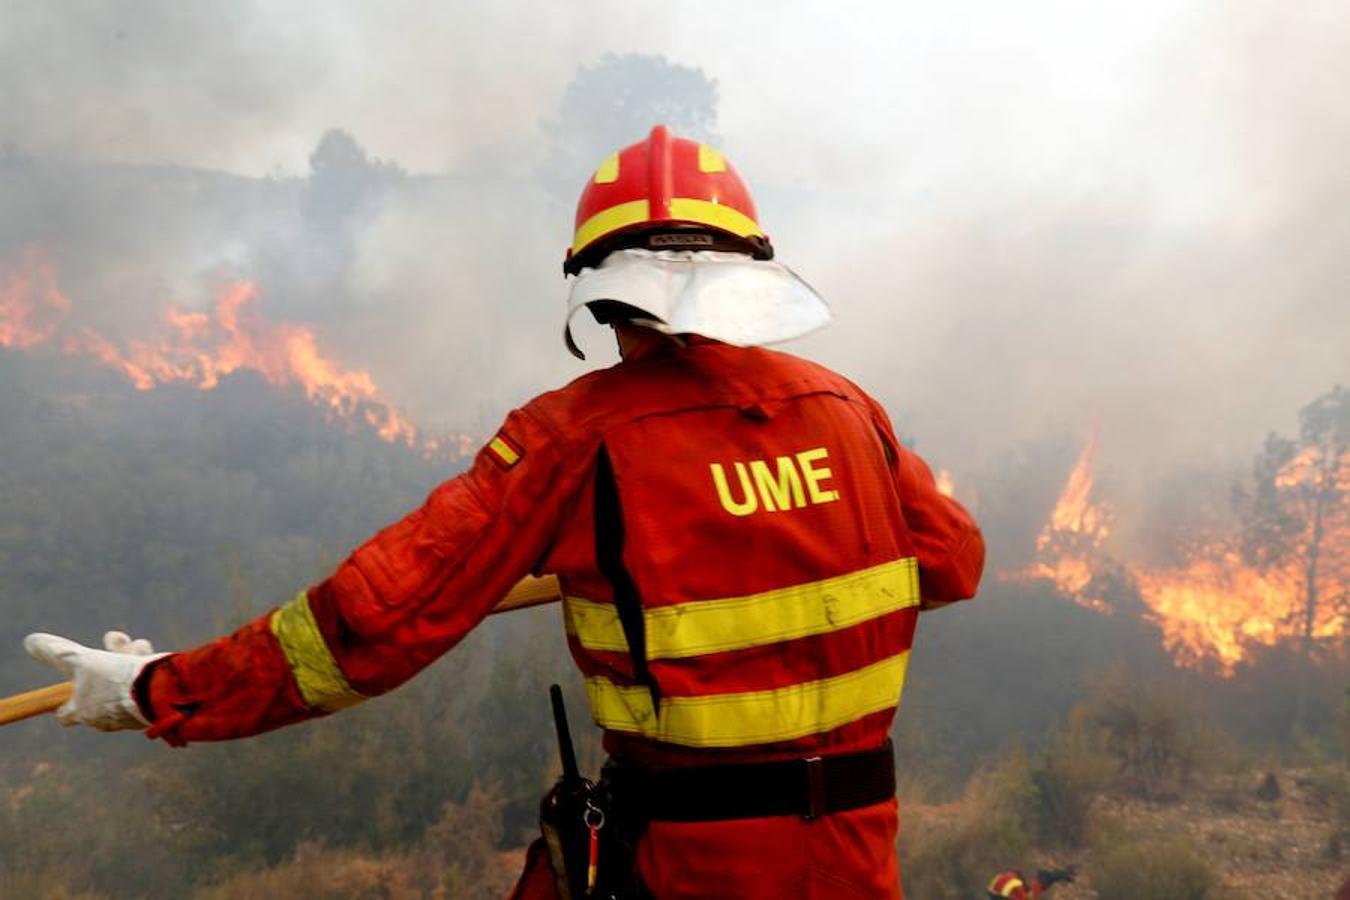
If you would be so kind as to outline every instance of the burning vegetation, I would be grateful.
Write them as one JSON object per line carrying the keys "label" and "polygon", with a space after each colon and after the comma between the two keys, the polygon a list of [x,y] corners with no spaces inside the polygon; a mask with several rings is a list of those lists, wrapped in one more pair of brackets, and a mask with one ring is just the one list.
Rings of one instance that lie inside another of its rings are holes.
{"label": "burning vegetation", "polygon": [[163,313],[163,331],[155,339],[117,342],[90,328],[71,325],[72,302],[59,288],[56,268],[44,251],[29,247],[15,267],[0,268],[0,348],[26,350],[49,345],[68,355],[92,360],[120,374],[137,389],[145,392],[169,383],[186,383],[204,391],[216,388],[223,378],[240,371],[256,372],[274,387],[296,389],[335,421],[366,426],[384,441],[415,448],[429,458],[462,458],[471,454],[477,442],[469,435],[430,436],[422,434],[409,418],[385,399],[369,372],[343,365],[321,349],[314,329],[298,324],[269,322],[259,310],[260,288],[250,280],[224,284],[209,311],[186,311],[169,304]]}
{"label": "burning vegetation", "polygon": [[[1006,580],[1044,580],[1081,605],[1108,615],[1120,608],[1109,574],[1124,573],[1149,619],[1160,628],[1164,644],[1179,664],[1231,674],[1259,648],[1298,643],[1304,653],[1343,653],[1350,599],[1350,400],[1339,386],[1303,411],[1300,436],[1292,441],[1272,435],[1257,459],[1251,483],[1238,494],[1233,525],[1226,533],[1205,535],[1186,548],[1182,561],[1159,565],[1120,560],[1119,549],[1110,545],[1115,511],[1096,496],[1095,465],[1099,445],[1095,431],[1086,440],[1038,537],[1034,561],[1000,576]],[[477,442],[469,435],[427,436],[384,396],[368,371],[344,365],[323,349],[314,330],[301,324],[269,321],[260,310],[261,291],[253,281],[224,284],[208,311],[191,311],[167,305],[157,337],[118,341],[78,322],[51,258],[38,247],[27,247],[12,265],[0,267],[0,348],[24,351],[46,348],[99,363],[143,392],[176,382],[211,391],[234,372],[252,371],[277,388],[298,391],[336,422],[368,429],[385,441],[413,448],[429,458],[463,458],[472,452]],[[938,490],[951,496],[956,486],[949,470],[937,473]]]}
{"label": "burning vegetation", "polygon": [[1234,525],[1229,533],[1212,535],[1187,548],[1182,563],[1164,566],[1117,562],[1106,548],[1112,509],[1094,497],[1095,436],[1087,440],[1037,541],[1037,558],[1030,566],[1002,575],[1007,580],[1047,579],[1062,593],[1089,608],[1111,613],[1116,607],[1102,595],[1098,576],[1111,568],[1124,569],[1149,617],[1161,630],[1164,644],[1180,665],[1211,668],[1229,676],[1259,648],[1296,643],[1307,656],[1316,652],[1343,653],[1350,599],[1350,395],[1340,386],[1303,410],[1300,438],[1292,441],[1272,435],[1256,461],[1251,484],[1238,491]]}
{"label": "burning vegetation", "polygon": [[1014,579],[1049,579],[1061,591],[1083,605],[1104,612],[1110,612],[1110,606],[1091,592],[1090,588],[1103,555],[1103,546],[1110,533],[1111,514],[1107,508],[1093,502],[1093,467],[1097,450],[1095,431],[1086,442],[1063,488],[1049,519],[1037,537],[1037,558],[1030,566],[1005,576]]}
{"label": "burning vegetation", "polygon": [[45,255],[34,248],[24,250],[20,263],[14,268],[0,268],[0,347],[24,350],[46,342],[60,326],[70,311],[70,301],[59,289],[54,268]]}

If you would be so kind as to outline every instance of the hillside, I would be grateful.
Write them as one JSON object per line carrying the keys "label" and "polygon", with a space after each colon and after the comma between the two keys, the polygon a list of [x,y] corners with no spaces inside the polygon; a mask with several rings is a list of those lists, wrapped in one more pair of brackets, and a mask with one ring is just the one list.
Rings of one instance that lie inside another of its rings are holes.
{"label": "hillside", "polygon": [[1332,838],[1336,827],[1336,813],[1324,779],[1311,769],[1283,769],[1263,774],[1260,769],[1231,776],[1208,779],[1174,802],[1155,802],[1122,798],[1101,800],[1104,813],[1132,835],[1180,836],[1192,843],[1219,874],[1222,896],[1278,897],[1290,900],[1322,900],[1331,896],[1350,870],[1350,848]]}
{"label": "hillside", "polygon": [[[450,870],[487,891],[505,878],[499,856],[526,843],[555,763],[545,690],[551,680],[566,685],[586,768],[594,772],[601,760],[554,610],[544,609],[491,621],[405,689],[334,718],[234,745],[196,746],[181,754],[130,735],[112,737],[59,729],[46,718],[0,730],[0,896],[256,896],[327,873],[349,885],[402,884],[416,897]],[[1280,773],[1281,800],[1259,803],[1233,764],[1201,764],[1200,735],[1182,725],[1207,721],[1244,738],[1220,754],[1224,759],[1293,759],[1305,752],[1294,736],[1327,759],[1339,758],[1336,704],[1343,678],[1334,665],[1310,670],[1290,650],[1260,656],[1229,678],[1178,667],[1162,646],[1157,627],[1123,603],[1117,616],[1083,608],[1043,584],[1001,581],[992,571],[977,601],[923,616],[895,733],[900,773],[930,797],[968,796],[960,802],[924,806],[907,787],[902,857],[912,898],[966,898],[996,867],[1059,858],[1084,862],[1083,892],[1096,887],[1104,833],[1116,828],[1125,847],[1150,834],[1187,834],[1223,879],[1252,879],[1251,887],[1308,883],[1313,896],[1334,878],[1334,867],[1315,863],[1340,812],[1320,806],[1296,770]],[[189,646],[236,626],[321,576],[354,544],[409,508],[459,468],[330,417],[299,394],[249,372],[232,373],[211,390],[175,383],[142,392],[84,361],[0,350],[0,644],[0,688],[17,692],[51,680],[18,650],[23,633],[40,627],[92,642],[108,626],[152,637],[162,649]],[[1024,493],[1044,461],[1035,456],[1007,472],[1008,493],[986,498],[979,511],[996,558],[1032,541],[1049,500]],[[1142,765],[1152,751],[1130,735],[1131,722],[1160,727],[1187,765],[1161,775],[1147,802],[1129,785],[1101,774]],[[481,838],[469,848],[448,839],[473,821]],[[1083,698],[1106,690],[1093,711],[1076,713]],[[1035,845],[1086,848],[1038,854]],[[117,804],[90,804],[90,796],[118,796]],[[1082,724],[1086,751],[1069,741]]]}

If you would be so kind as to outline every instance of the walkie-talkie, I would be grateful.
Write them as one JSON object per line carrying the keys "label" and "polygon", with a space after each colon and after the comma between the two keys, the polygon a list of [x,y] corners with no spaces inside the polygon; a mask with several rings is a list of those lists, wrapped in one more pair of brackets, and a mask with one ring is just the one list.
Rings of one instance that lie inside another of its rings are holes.
{"label": "walkie-talkie", "polygon": [[565,705],[560,686],[553,683],[549,689],[552,711],[559,748],[562,771],[561,781],[566,782],[581,780],[567,717]]}
{"label": "walkie-talkie", "polygon": [[559,685],[553,683],[549,690],[562,770],[561,776],[541,802],[540,824],[556,877],[558,891],[563,900],[582,900],[590,895],[587,875],[590,837],[586,822],[587,813],[595,787],[594,783],[581,776],[567,719],[564,701]]}

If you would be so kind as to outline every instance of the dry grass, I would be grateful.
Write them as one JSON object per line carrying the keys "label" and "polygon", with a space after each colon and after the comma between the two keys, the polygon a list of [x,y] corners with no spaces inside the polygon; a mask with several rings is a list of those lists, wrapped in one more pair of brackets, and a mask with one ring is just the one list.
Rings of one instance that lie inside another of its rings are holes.
{"label": "dry grass", "polygon": [[197,900],[253,900],[264,897],[283,897],[295,900],[403,900],[421,896],[412,881],[406,860],[398,856],[372,857],[349,851],[327,849],[314,844],[301,844],[290,863],[268,869],[238,874],[219,884],[199,890],[194,895]]}
{"label": "dry grass", "polygon": [[1159,836],[1142,840],[1121,839],[1095,854],[1092,878],[1100,900],[1206,900],[1220,896],[1216,873],[1192,844],[1176,836]]}
{"label": "dry grass", "polygon": [[1328,857],[1328,838],[1337,830],[1337,815],[1320,785],[1308,770],[1275,770],[1280,795],[1274,799],[1260,799],[1267,772],[1258,769],[1249,772],[1236,788],[1231,779],[1208,779],[1198,784],[1175,803],[1158,803],[1136,798],[1110,798],[1104,801],[1103,812],[1130,834],[1161,834],[1190,843],[1214,866],[1222,889],[1217,896],[1278,897],[1289,900],[1322,900],[1332,896],[1344,876],[1345,862]]}
{"label": "dry grass", "polygon": [[1332,857],[1333,836],[1344,834],[1342,792],[1350,793],[1345,769],[1272,769],[1279,794],[1271,800],[1266,768],[1256,766],[1238,774],[1195,775],[1186,789],[1165,799],[1151,799],[1110,786],[1093,796],[1088,815],[1090,846],[1076,850],[1032,840],[1007,816],[1008,800],[1020,797],[1018,766],[1005,765],[974,783],[959,801],[937,804],[910,801],[902,804],[900,849],[906,896],[918,900],[979,897],[985,883],[997,872],[1012,866],[1028,872],[1077,862],[1081,873],[1075,884],[1055,886],[1049,900],[1087,900],[1120,896],[1119,889],[1129,888],[1131,898],[1203,896],[1212,897],[1277,897],[1283,900],[1324,900],[1334,895],[1350,866],[1350,846],[1342,845],[1341,858]]}

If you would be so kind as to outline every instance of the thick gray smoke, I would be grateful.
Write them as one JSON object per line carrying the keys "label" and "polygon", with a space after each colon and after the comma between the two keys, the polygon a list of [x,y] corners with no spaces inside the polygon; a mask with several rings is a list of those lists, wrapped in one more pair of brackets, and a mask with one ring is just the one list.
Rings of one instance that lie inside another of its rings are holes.
{"label": "thick gray smoke", "polygon": [[[0,267],[32,245],[47,247],[82,320],[124,337],[147,333],[167,301],[200,309],[223,280],[256,279],[267,315],[314,325],[338,358],[372,371],[388,396],[430,427],[487,431],[508,407],[583,371],[561,350],[562,251],[570,235],[572,197],[598,158],[661,119],[696,137],[714,137],[750,180],[781,256],[835,303],[837,325],[796,347],[856,377],[894,410],[899,427],[960,480],[1040,442],[1075,442],[1093,423],[1101,429],[1102,466],[1125,497],[1180,469],[1242,467],[1269,428],[1290,429],[1297,408],[1350,374],[1350,106],[1350,13],[1339,3],[1149,3],[1123,14],[1032,4],[1012,13],[995,4],[841,10],[808,6],[695,13],[658,21],[613,3],[554,13],[504,5],[470,13],[412,5],[236,4],[210,12],[149,0],[121,5],[13,3],[0,12]],[[593,360],[613,360],[604,333],[584,333]]]}

